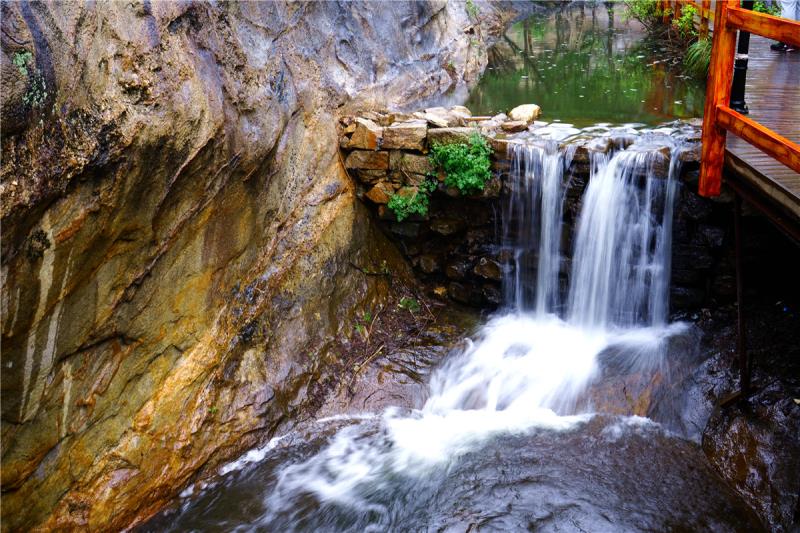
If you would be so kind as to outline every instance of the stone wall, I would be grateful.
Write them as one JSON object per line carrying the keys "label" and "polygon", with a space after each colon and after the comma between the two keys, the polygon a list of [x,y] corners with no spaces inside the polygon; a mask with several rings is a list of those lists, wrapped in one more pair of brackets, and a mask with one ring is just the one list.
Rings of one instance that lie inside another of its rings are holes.
{"label": "stone wall", "polygon": [[[475,306],[492,308],[502,303],[502,280],[503,259],[498,249],[503,205],[509,201],[509,143],[520,139],[545,136],[573,147],[571,163],[565,175],[567,189],[564,213],[565,233],[564,250],[572,248],[570,240],[580,209],[581,197],[589,178],[591,153],[606,152],[616,146],[628,146],[640,132],[625,128],[612,129],[597,135],[595,127],[584,130],[537,121],[539,108],[525,116],[519,109],[491,117],[474,117],[467,107],[429,108],[412,113],[372,112],[342,118],[339,125],[341,155],[345,166],[357,184],[357,194],[370,208],[384,230],[411,262],[418,276],[436,296]],[[698,196],[696,183],[700,149],[698,121],[670,123],[653,131],[673,137],[682,144],[679,196],[675,206],[671,301],[672,311],[690,310],[730,301],[734,294],[732,262],[723,245],[730,239],[729,196],[711,200]],[[436,143],[468,142],[470,135],[477,132],[482,135],[492,148],[493,178],[481,194],[463,196],[457,190],[444,187],[442,173],[432,168],[427,156],[429,148]],[[429,173],[438,175],[439,185],[431,196],[428,216],[415,215],[401,223],[386,205],[392,194],[412,194]],[[656,171],[665,176],[669,168],[669,148],[659,148],[666,156]]]}

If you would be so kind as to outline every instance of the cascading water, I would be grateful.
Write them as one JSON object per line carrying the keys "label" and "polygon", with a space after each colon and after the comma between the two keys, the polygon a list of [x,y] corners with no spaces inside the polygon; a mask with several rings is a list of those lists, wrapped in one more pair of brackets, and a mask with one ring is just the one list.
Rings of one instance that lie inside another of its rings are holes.
{"label": "cascading water", "polygon": [[[412,530],[471,530],[473,525],[498,530],[538,527],[600,531],[661,530],[674,527],[661,508],[667,504],[679,523],[708,525],[748,519],[732,508],[697,463],[687,466],[687,451],[673,456],[670,451],[683,445],[667,440],[651,421],[635,417],[608,419],[594,413],[585,392],[599,372],[601,354],[610,351],[636,369],[660,364],[666,340],[676,329],[666,325],[672,203],[675,196],[677,164],[673,163],[666,179],[654,172],[667,159],[661,152],[633,148],[592,157],[592,169],[573,239],[571,269],[561,242],[566,189],[565,173],[574,152],[559,151],[555,144],[534,145],[512,145],[511,200],[504,210],[503,253],[507,256],[505,285],[509,309],[489,321],[461,353],[453,355],[432,377],[428,398],[420,410],[390,409],[380,416],[349,419],[316,451],[289,457],[271,449],[251,452],[259,461],[273,453],[275,463],[260,486],[244,492],[246,503],[228,502],[244,509],[246,525],[216,520],[213,524],[232,531],[269,530],[361,531]],[[690,490],[708,503],[699,519],[682,499],[666,503],[662,485],[642,483],[642,472],[656,464],[669,465],[677,495]],[[209,523],[184,511],[182,528],[203,528]],[[252,459],[248,456],[224,468],[225,472],[241,469]],[[591,464],[591,482],[579,465]],[[629,508],[619,503],[620,496],[636,502]],[[225,506],[213,497],[206,509]],[[624,434],[625,447],[617,444]]]}

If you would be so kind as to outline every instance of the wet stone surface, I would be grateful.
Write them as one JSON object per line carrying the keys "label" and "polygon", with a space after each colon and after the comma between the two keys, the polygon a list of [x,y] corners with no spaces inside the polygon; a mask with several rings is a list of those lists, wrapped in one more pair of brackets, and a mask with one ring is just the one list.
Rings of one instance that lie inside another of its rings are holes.
{"label": "wet stone surface", "polygon": [[[235,524],[246,524],[258,530],[307,531],[423,530],[428,531],[499,531],[522,530],[553,531],[760,531],[764,529],[750,509],[712,473],[698,447],[669,435],[653,423],[599,416],[566,431],[535,429],[518,434],[492,437],[445,463],[430,466],[422,476],[388,470],[376,481],[354,487],[356,505],[334,499],[322,500],[308,492],[281,502],[279,508],[266,508],[270,493],[284,469],[305,459],[322,446],[333,431],[318,428],[301,438],[293,437],[279,444],[261,463],[250,464],[222,479],[220,484],[142,526],[138,531],[224,530]],[[376,419],[358,422],[358,433],[378,446],[391,447]]]}

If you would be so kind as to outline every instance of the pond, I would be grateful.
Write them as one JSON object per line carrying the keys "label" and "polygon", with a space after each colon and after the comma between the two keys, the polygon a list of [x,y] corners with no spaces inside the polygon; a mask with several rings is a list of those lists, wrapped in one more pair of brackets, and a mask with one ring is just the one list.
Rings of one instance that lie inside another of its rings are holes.
{"label": "pond", "polygon": [[644,28],[636,20],[626,20],[624,3],[599,3],[593,4],[566,5],[553,11],[536,15],[516,23],[489,52],[489,62],[486,72],[465,103],[476,115],[493,115],[526,103],[536,103],[542,107],[542,120],[567,122],[580,127],[602,122],[657,124],[678,118],[702,117],[705,87],[703,83],[669,68],[663,49],[646,39]]}

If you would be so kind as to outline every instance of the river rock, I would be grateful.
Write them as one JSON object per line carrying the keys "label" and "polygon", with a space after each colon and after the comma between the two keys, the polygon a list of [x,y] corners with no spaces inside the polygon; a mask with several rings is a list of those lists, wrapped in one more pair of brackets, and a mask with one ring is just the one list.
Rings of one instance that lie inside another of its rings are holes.
{"label": "river rock", "polygon": [[528,124],[525,120],[516,120],[514,121],[508,121],[504,122],[500,125],[502,130],[509,133],[514,133],[524,131],[528,128]]}
{"label": "river rock", "polygon": [[388,149],[417,150],[423,150],[425,146],[425,141],[427,134],[427,122],[420,120],[408,120],[410,121],[397,122],[386,128],[383,135],[383,148]]}
{"label": "river rock", "polygon": [[515,107],[508,114],[513,121],[522,121],[529,124],[536,120],[541,114],[541,108],[535,104],[526,104]]}
{"label": "river rock", "polygon": [[502,266],[495,260],[491,258],[481,257],[474,269],[475,274],[483,278],[496,281],[502,281]]}
{"label": "river rock", "polygon": [[376,151],[354,150],[347,157],[345,161],[345,167],[349,169],[380,170],[388,170],[389,166],[389,153],[385,151]]}
{"label": "river rock", "polygon": [[383,130],[379,125],[369,119],[361,118],[357,118],[355,122],[355,129],[348,144],[348,148],[352,149],[369,150],[377,150],[380,146],[382,140]]}

